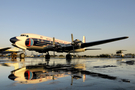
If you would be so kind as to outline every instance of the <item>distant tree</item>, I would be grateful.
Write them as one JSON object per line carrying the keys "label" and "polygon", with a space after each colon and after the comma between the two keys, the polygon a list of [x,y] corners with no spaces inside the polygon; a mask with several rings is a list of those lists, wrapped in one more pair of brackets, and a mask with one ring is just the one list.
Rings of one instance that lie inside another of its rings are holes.
{"label": "distant tree", "polygon": [[108,54],[101,54],[100,57],[110,57],[110,55]]}

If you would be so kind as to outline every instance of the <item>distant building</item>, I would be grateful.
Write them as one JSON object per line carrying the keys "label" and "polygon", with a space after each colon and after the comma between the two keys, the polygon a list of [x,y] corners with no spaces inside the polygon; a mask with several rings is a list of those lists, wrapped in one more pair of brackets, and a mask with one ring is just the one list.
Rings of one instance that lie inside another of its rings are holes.
{"label": "distant building", "polygon": [[128,58],[132,58],[133,56],[133,54],[129,53],[130,54],[125,54],[125,56],[123,57]]}

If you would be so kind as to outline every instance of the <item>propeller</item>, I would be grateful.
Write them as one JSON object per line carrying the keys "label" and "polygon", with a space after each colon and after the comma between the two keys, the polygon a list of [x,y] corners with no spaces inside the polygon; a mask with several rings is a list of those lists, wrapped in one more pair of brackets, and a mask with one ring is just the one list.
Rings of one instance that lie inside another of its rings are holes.
{"label": "propeller", "polygon": [[53,37],[53,53],[55,57],[55,51],[58,49],[62,48],[60,44],[58,43],[60,42],[56,42],[55,44],[55,37]]}
{"label": "propeller", "polygon": [[75,43],[73,38],[73,34],[71,34],[71,40],[72,42],[71,43],[73,48],[73,52],[75,56],[75,52],[74,49]]}
{"label": "propeller", "polygon": [[74,34],[71,34],[71,38],[72,44],[74,44],[73,35]]}

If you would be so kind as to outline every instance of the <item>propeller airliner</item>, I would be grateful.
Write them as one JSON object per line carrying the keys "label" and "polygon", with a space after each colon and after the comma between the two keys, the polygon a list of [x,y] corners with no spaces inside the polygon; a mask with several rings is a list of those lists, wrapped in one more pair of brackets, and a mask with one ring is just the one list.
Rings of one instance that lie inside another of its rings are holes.
{"label": "propeller airliner", "polygon": [[27,50],[33,51],[31,50],[41,53],[47,53],[46,56],[46,57],[50,57],[49,52],[49,51],[60,52],[64,52],[69,53],[66,56],[66,58],[71,58],[71,57],[70,53],[74,53],[83,52],[87,50],[100,50],[97,48],[88,49],[85,47],[89,47],[102,44],[111,42],[124,39],[128,38],[127,36],[115,38],[103,40],[91,42],[85,42],[85,37],[83,37],[83,41],[78,40],[80,39],[75,39],[74,41],[73,36],[73,34],[71,34],[71,42],[61,40],[45,36],[34,34],[29,33],[25,33],[15,37],[10,38],[10,42],[11,42],[13,46],[23,49],[24,51]]}
{"label": "propeller airliner", "polygon": [[19,48],[14,47],[16,48],[6,47],[4,48],[0,48],[0,54],[5,54],[12,53],[16,53],[20,52],[19,49]]}

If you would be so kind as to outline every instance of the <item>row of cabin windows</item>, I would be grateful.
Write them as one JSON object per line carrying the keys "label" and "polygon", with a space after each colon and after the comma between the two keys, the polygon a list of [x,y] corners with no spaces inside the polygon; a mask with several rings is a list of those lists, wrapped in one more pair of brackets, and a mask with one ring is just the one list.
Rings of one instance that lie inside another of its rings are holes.
{"label": "row of cabin windows", "polygon": [[[45,42],[49,43],[53,43],[54,42],[46,40],[40,39],[32,39],[35,41]],[[28,35],[22,34],[19,36],[23,36],[30,37]],[[63,43],[56,42],[56,44],[58,44],[65,45]],[[69,45],[70,45],[70,44],[69,43]]]}
{"label": "row of cabin windows", "polygon": [[[49,43],[53,43],[53,41],[51,41],[40,39],[34,39],[32,40],[37,41]],[[58,44],[65,45],[65,44],[57,42],[54,43]],[[69,43],[69,45],[70,45],[70,44]]]}
{"label": "row of cabin windows", "polygon": [[[54,43],[51,41],[40,39],[34,39],[34,41],[37,41],[46,42],[50,43],[48,42]],[[30,37],[28,35],[22,34],[19,36],[23,36]],[[55,42],[58,44],[62,44],[65,45],[63,43]]]}

